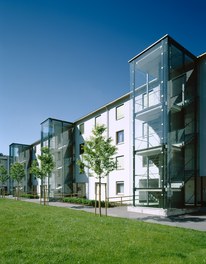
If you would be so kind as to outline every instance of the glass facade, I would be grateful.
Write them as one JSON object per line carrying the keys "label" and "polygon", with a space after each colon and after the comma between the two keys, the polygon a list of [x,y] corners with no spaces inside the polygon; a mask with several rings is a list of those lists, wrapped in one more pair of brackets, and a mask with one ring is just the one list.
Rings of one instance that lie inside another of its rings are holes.
{"label": "glass facade", "polygon": [[197,203],[196,187],[197,173],[196,162],[196,115],[196,101],[197,97],[196,92],[196,77],[195,62],[196,58],[167,35],[153,45],[130,61],[131,86],[132,92],[133,146],[133,201],[134,205],[151,206],[165,208],[175,207],[175,208]]}
{"label": "glass facade", "polygon": [[48,146],[50,150],[53,157],[55,163],[55,167],[52,173],[48,179],[49,196],[53,197],[62,194],[68,193],[72,193],[73,185],[73,137],[74,139],[73,133],[74,131],[73,124],[69,122],[53,119],[50,118],[41,123],[41,146]]}
{"label": "glass facade", "polygon": [[[12,164],[17,162],[23,164],[25,172],[25,176],[23,180],[22,181],[22,191],[27,193],[31,191],[32,187],[32,184],[29,171],[31,159],[30,161],[30,147],[29,145],[13,143],[9,147],[9,154],[10,158],[9,163],[9,167],[10,169]],[[16,184],[11,178],[9,181],[9,191],[12,195]]]}

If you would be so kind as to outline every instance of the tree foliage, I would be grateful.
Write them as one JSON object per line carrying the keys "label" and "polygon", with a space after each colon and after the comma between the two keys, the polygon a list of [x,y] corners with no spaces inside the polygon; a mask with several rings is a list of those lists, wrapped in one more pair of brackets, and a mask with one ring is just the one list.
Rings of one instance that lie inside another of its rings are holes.
{"label": "tree foliage", "polygon": [[25,176],[25,172],[23,164],[21,163],[15,162],[17,163],[13,163],[10,170],[10,174],[11,178],[17,182],[17,199],[19,199],[20,185],[20,183]]}
{"label": "tree foliage", "polygon": [[17,162],[17,163],[12,164],[10,172],[10,175],[12,179],[17,181],[18,185],[19,185],[19,184],[25,176],[25,173],[23,164]]}
{"label": "tree foliage", "polygon": [[83,148],[82,160],[79,160],[78,163],[80,167],[80,170],[83,171],[85,167],[89,168],[94,174],[95,178],[102,178],[106,176],[112,171],[116,168],[116,163],[113,158],[113,156],[116,152],[116,146],[112,145],[112,141],[111,137],[107,138],[103,135],[107,128],[103,125],[97,125],[92,131],[92,135],[89,139],[85,141]]}
{"label": "tree foliage", "polygon": [[111,137],[107,138],[104,135],[106,128],[104,125],[98,125],[92,130],[92,134],[89,139],[85,141],[85,143],[83,147],[83,152],[81,160],[78,160],[78,164],[80,168],[80,171],[83,172],[85,168],[85,167],[89,168],[90,172],[92,172],[92,176],[94,175],[99,181],[99,214],[101,217],[101,179],[106,176],[108,176],[110,172],[114,170],[116,167],[116,163],[113,157],[117,150],[116,146],[112,145],[112,141]]}
{"label": "tree foliage", "polygon": [[0,166],[0,181],[2,185],[5,184],[6,180],[7,181],[9,177],[7,170],[2,166]]}
{"label": "tree foliage", "polygon": [[[37,160],[34,160],[30,169],[30,173],[34,175],[42,180],[42,188],[40,193],[40,197],[44,199],[44,205],[46,205],[46,193],[48,194],[47,190],[46,189],[46,185],[44,185],[44,179],[47,177],[49,177],[55,165],[54,161],[53,160],[52,154],[50,153],[50,149],[47,147],[42,147],[41,150],[41,155],[38,155],[39,164]],[[41,203],[41,198],[40,201]]]}
{"label": "tree foliage", "polygon": [[50,176],[51,173],[55,165],[53,159],[53,158],[48,147],[42,147],[41,150],[41,155],[38,155],[38,160],[40,161],[39,164],[37,160],[34,160],[30,169],[30,173],[34,175],[42,180],[49,176]]}
{"label": "tree foliage", "polygon": [[0,188],[2,196],[3,198],[5,195],[5,190],[4,185],[9,178],[9,176],[7,170],[4,168],[6,167],[0,166],[0,176],[1,188]]}

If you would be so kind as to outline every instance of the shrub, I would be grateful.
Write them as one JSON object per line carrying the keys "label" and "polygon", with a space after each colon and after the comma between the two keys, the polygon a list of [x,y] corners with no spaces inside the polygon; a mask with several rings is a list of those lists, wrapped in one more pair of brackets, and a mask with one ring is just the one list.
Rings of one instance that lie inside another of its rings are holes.
{"label": "shrub", "polygon": [[24,194],[20,194],[20,197],[31,199],[37,199],[40,197],[36,194],[37,195],[33,194],[29,194],[23,193]]}
{"label": "shrub", "polygon": [[[91,206],[93,206],[94,208],[95,204],[95,200],[90,200],[85,198],[73,197],[65,197],[64,199],[63,197],[63,202],[69,203],[80,204]],[[104,207],[105,207],[105,201],[101,201],[101,206]],[[109,202],[108,207],[112,207],[112,203],[111,205]],[[98,208],[98,202],[97,200],[96,205]]]}

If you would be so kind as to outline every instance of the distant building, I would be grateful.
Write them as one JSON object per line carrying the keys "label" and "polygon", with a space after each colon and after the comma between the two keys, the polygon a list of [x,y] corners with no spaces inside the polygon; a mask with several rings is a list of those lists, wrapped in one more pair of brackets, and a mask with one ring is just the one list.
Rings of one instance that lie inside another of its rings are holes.
{"label": "distant building", "polygon": [[[5,155],[4,156],[1,152],[0,154],[0,166],[3,166],[7,171],[8,173],[9,169],[9,156]],[[8,192],[9,184],[9,179],[3,186],[5,190],[5,194],[6,193]],[[1,185],[0,188],[2,187]]]}
{"label": "distant building", "polygon": [[[48,179],[49,195],[53,197],[62,194],[77,194],[91,199],[95,198],[94,186],[97,181],[95,177],[91,177],[88,169],[84,174],[80,173],[79,168],[76,164],[76,160],[81,156],[81,147],[85,139],[89,138],[92,130],[96,124],[104,124],[107,128],[107,136],[111,137],[118,150],[115,158],[117,162],[117,169],[111,173],[103,181],[103,187],[107,191],[106,196],[116,200],[125,196],[136,209],[155,208],[170,211],[174,208],[178,209],[195,208],[206,205],[206,165],[204,159],[204,151],[206,147],[206,120],[204,116],[206,109],[206,54],[196,57],[170,37],[168,34],[130,60],[131,89],[129,93],[115,100],[74,122],[70,122],[49,118],[41,123],[41,140],[31,145],[10,144],[10,158],[12,163],[18,161],[24,163],[26,175],[23,185],[24,192],[40,191],[39,187],[40,183],[35,177],[29,174],[29,169],[32,161],[40,152],[42,146],[49,146],[55,161],[55,168]],[[102,195],[106,194],[103,190]]]}

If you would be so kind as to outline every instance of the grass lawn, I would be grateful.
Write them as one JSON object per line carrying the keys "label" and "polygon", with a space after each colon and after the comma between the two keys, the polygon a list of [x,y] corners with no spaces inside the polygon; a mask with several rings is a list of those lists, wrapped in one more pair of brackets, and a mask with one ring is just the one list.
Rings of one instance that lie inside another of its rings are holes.
{"label": "grass lawn", "polygon": [[120,264],[125,263],[132,264],[136,263],[169,264],[184,263],[199,264],[206,263],[206,232],[202,232],[154,224],[139,222],[135,220],[107,217],[100,217],[93,214],[75,210],[50,206],[44,206],[32,203],[5,199],[0,199],[0,263],[5,264],[28,264],[77,263],[102,263],[109,264],[116,263]]}

